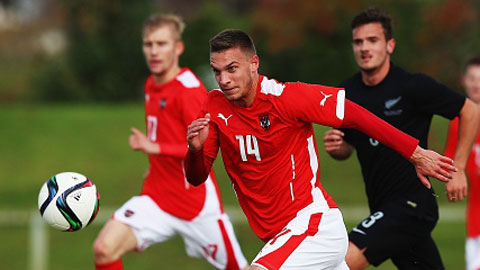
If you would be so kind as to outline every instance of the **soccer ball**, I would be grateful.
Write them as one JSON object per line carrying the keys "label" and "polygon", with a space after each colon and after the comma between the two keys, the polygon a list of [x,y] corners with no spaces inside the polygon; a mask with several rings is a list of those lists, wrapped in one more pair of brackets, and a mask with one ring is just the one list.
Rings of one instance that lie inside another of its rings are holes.
{"label": "soccer ball", "polygon": [[42,217],[48,224],[56,229],[64,231],[77,231],[84,228],[93,221],[97,214],[99,209],[99,195],[96,186],[88,178],[81,174],[73,172],[63,172],[53,176],[45,182],[40,191],[38,198],[38,206]]}

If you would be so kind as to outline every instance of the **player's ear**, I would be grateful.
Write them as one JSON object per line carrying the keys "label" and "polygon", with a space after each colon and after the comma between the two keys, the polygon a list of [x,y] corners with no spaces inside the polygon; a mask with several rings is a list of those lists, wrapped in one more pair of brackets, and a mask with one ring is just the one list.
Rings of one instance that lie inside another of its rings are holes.
{"label": "player's ear", "polygon": [[175,47],[176,45],[176,50],[175,48],[177,56],[179,56],[183,53],[184,49],[184,45],[183,41],[177,41]]}
{"label": "player's ear", "polygon": [[393,38],[391,38],[391,39],[387,41],[387,52],[390,56],[393,53],[396,43],[395,39]]}
{"label": "player's ear", "polygon": [[254,56],[251,56],[250,60],[250,64],[251,72],[256,72],[258,70],[259,66],[259,57],[256,55],[252,55]]}

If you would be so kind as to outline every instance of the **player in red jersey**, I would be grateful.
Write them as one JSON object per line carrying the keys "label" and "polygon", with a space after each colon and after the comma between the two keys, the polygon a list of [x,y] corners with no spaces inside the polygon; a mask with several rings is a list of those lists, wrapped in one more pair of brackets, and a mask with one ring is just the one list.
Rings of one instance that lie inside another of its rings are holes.
{"label": "player in red jersey", "polygon": [[[466,261],[466,270],[476,270],[480,269],[480,212],[477,210],[480,209],[480,133],[476,138],[466,165],[466,169],[468,176],[469,187],[468,192],[467,212],[466,216],[467,220]],[[480,55],[467,60],[466,69],[462,79],[462,83],[469,98],[480,105]],[[445,155],[454,158],[457,146],[459,120],[458,117],[450,122],[445,152]],[[463,199],[463,194],[461,194],[459,200]]]}
{"label": "player in red jersey", "polygon": [[347,234],[341,213],[333,200],[323,188],[319,180],[319,167],[317,150],[312,123],[336,127],[347,127],[359,129],[396,150],[414,163],[425,185],[430,185],[425,176],[432,176],[447,182],[456,169],[450,159],[418,146],[418,141],[389,125],[361,107],[344,98],[346,92],[342,89],[303,83],[281,83],[258,74],[259,61],[253,42],[247,34],[239,30],[225,30],[210,40],[210,64],[221,90],[211,91],[199,117],[188,127],[187,134],[189,149],[185,162],[187,180],[194,185],[203,184],[220,147],[224,164],[233,184],[240,204],[253,230],[266,244],[251,264],[252,269],[348,269],[344,259],[348,244]]}
{"label": "player in red jersey", "polygon": [[188,124],[196,117],[207,95],[205,87],[195,75],[187,68],[180,68],[178,61],[184,47],[180,37],[185,25],[179,17],[172,15],[154,15],[145,22],[143,30],[143,52],[148,66],[152,74],[147,79],[145,85],[145,103],[147,134],[133,128],[129,141],[131,148],[148,154],[150,164],[140,196],[135,196],[118,209],[99,234],[94,245],[95,261],[96,269],[109,270],[123,269],[121,258],[124,254],[133,250],[143,250],[152,244],[163,242],[176,235],[182,236],[189,256],[204,258],[217,269],[227,269],[236,270],[246,268],[248,264],[241,251],[228,216],[224,213],[217,185],[213,173],[209,174],[206,183],[196,187],[189,184],[185,179],[183,161],[187,151],[187,143],[185,135]]}

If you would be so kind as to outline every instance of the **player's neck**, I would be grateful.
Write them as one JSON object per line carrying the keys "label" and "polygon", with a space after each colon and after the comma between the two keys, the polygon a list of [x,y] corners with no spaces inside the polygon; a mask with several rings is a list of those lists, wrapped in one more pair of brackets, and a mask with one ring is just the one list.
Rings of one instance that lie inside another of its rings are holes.
{"label": "player's neck", "polygon": [[361,71],[362,79],[363,83],[368,86],[373,86],[377,85],[383,81],[388,74],[390,69],[390,61],[388,58],[381,66],[373,70],[366,71],[364,70]]}
{"label": "player's neck", "polygon": [[159,74],[153,74],[154,80],[156,85],[162,85],[172,80],[177,76],[181,69],[179,66],[174,66],[176,67],[173,67],[163,73]]}
{"label": "player's neck", "polygon": [[234,104],[235,105],[239,107],[246,108],[250,107],[254,103],[256,95],[258,85],[259,81],[259,77],[258,73],[253,76],[252,81],[249,87],[247,92],[244,97],[240,99],[233,102]]}

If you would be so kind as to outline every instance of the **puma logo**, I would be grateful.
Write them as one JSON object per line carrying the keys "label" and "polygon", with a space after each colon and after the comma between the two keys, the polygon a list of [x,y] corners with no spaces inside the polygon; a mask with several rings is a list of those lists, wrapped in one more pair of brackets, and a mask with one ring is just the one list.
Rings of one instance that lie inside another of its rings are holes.
{"label": "puma logo", "polygon": [[333,95],[331,94],[329,95],[325,94],[322,90],[321,93],[324,97],[320,102],[320,105],[323,106],[324,106],[327,99]]}
{"label": "puma logo", "polygon": [[225,117],[222,113],[218,113],[217,117],[218,117],[224,120],[225,121],[225,125],[228,126],[228,120],[232,115],[227,116],[229,117]]}

